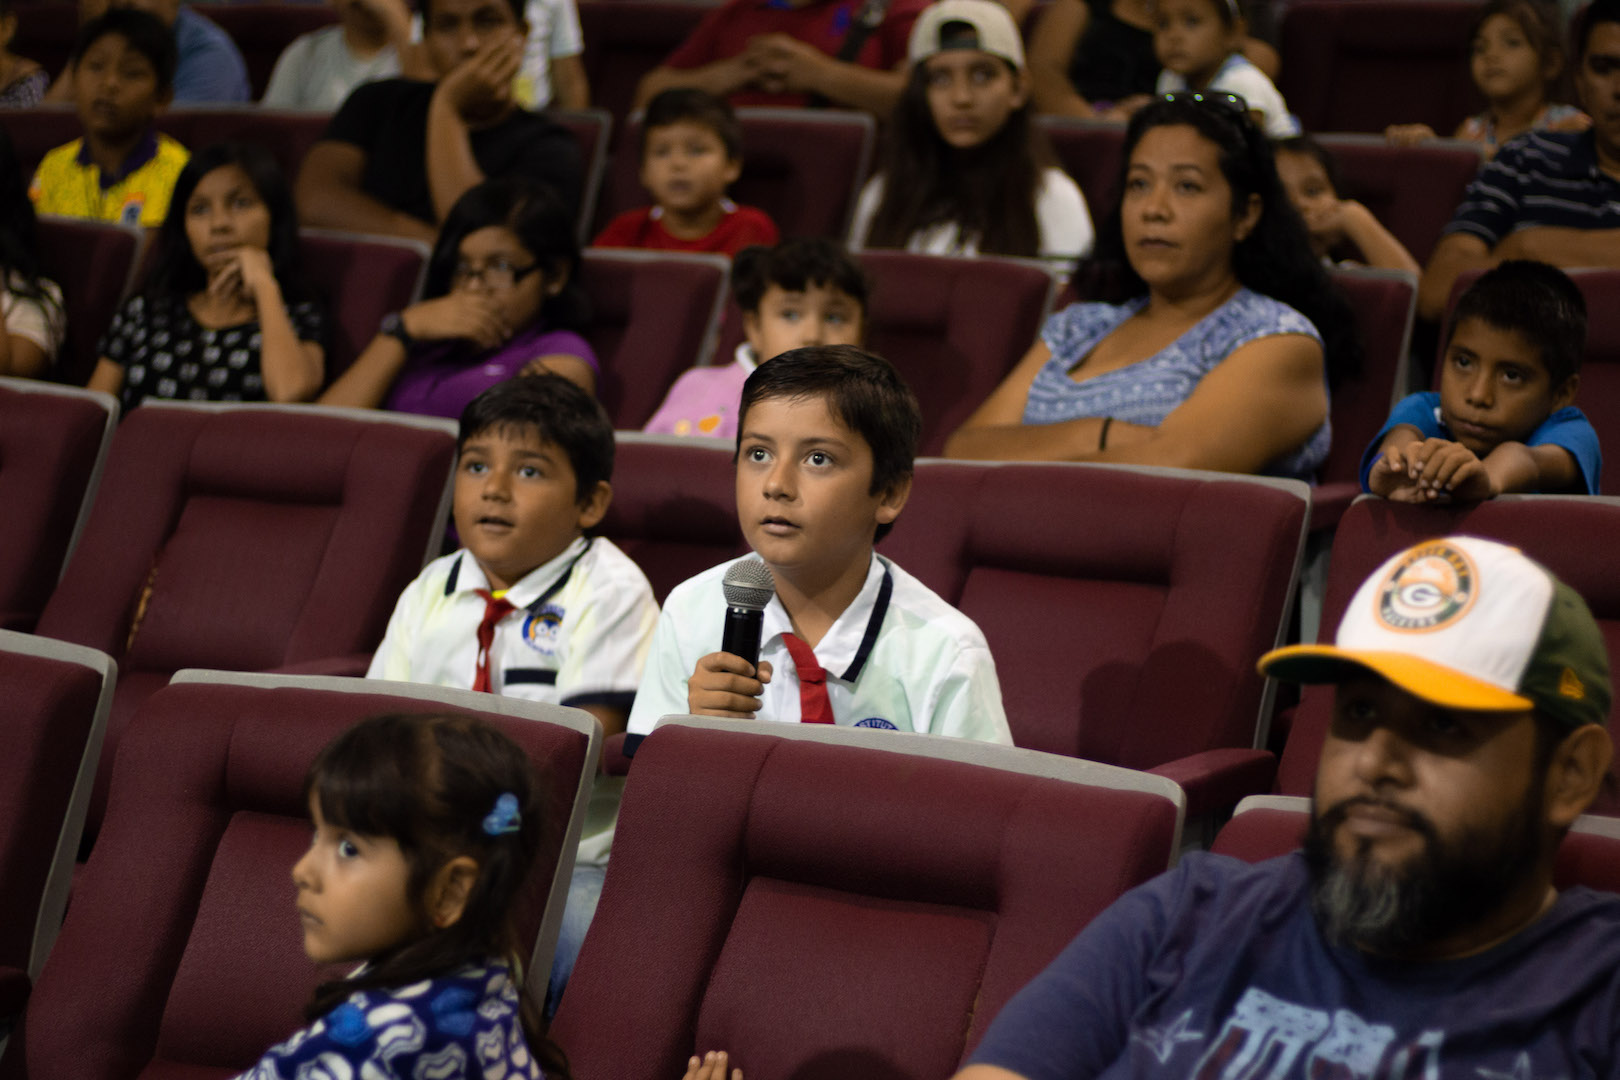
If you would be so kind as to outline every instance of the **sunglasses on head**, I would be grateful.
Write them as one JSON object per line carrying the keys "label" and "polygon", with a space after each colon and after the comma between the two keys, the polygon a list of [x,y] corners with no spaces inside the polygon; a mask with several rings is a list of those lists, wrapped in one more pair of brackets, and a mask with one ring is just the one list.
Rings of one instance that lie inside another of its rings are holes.
{"label": "sunglasses on head", "polygon": [[1180,90],[1163,95],[1163,100],[1171,102],[1190,102],[1245,116],[1249,114],[1250,108],[1245,98],[1238,94],[1224,91],[1204,91]]}

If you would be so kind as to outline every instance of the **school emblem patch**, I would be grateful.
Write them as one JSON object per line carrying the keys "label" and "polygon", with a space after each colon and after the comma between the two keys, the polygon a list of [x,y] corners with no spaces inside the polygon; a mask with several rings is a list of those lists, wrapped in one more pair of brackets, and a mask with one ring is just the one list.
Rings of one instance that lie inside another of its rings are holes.
{"label": "school emblem patch", "polygon": [[884,719],[877,717],[868,717],[857,722],[854,726],[860,728],[892,730],[898,730],[894,724]]}
{"label": "school emblem patch", "polygon": [[1462,550],[1442,541],[1414,548],[1392,569],[1378,590],[1376,602],[1378,620],[1390,629],[1406,632],[1424,632],[1442,628],[1467,612],[1476,598],[1477,573],[1470,559]]}
{"label": "school emblem patch", "polygon": [[526,618],[522,626],[522,637],[525,643],[540,654],[549,656],[555,654],[560,640],[560,627],[565,614],[564,609],[554,604],[546,604]]}

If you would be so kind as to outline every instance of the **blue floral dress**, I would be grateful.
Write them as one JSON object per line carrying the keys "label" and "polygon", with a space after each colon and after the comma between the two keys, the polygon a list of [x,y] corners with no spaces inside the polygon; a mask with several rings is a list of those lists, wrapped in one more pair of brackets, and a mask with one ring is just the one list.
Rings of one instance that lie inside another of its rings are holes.
{"label": "blue floral dress", "polygon": [[[1073,419],[1111,417],[1120,421],[1156,427],[1188,397],[1207,373],[1242,345],[1273,335],[1302,334],[1321,344],[1320,334],[1307,318],[1284,303],[1244,288],[1154,356],[1077,382],[1069,375],[1102,340],[1146,305],[1146,297],[1118,305],[1086,303],[1072,305],[1053,315],[1042,329],[1042,339],[1053,356],[1036,374],[1029,391],[1023,416],[1025,424],[1051,424]],[[1331,432],[1326,420],[1302,446],[1269,464],[1262,473],[1310,481],[1328,454]]]}
{"label": "blue floral dress", "polygon": [[505,964],[491,963],[485,967],[470,966],[445,976],[388,991],[358,991],[325,1016],[268,1051],[259,1063],[237,1080],[543,1080],[542,1072],[529,1051],[520,1020],[518,993]]}

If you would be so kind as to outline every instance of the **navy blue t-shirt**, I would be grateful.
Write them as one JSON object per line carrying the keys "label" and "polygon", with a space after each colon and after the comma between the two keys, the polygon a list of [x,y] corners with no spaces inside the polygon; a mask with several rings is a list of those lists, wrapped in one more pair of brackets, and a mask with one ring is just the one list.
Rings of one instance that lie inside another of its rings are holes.
{"label": "navy blue t-shirt", "polygon": [[[1568,451],[1574,459],[1580,473],[1581,494],[1598,494],[1600,487],[1602,456],[1597,434],[1580,409],[1566,406],[1551,413],[1524,441],[1525,446],[1556,445]],[[1379,456],[1379,450],[1387,433],[1399,424],[1417,428],[1425,439],[1436,437],[1456,441],[1441,418],[1439,392],[1429,391],[1411,394],[1395,406],[1385,424],[1364,451],[1359,473],[1362,491],[1369,491],[1369,475]]]}
{"label": "navy blue t-shirt", "polygon": [[970,1060],[1038,1080],[1145,1077],[1209,1080],[1319,1080],[1534,1079],[1620,1076],[1620,897],[1580,888],[1564,891],[1546,914],[1514,938],[1484,953],[1454,961],[1415,963],[1378,958],[1325,942],[1310,911],[1308,871],[1299,853],[1253,865],[1227,857],[1195,852],[1170,872],[1132,891],[1097,918],[999,1014]]}

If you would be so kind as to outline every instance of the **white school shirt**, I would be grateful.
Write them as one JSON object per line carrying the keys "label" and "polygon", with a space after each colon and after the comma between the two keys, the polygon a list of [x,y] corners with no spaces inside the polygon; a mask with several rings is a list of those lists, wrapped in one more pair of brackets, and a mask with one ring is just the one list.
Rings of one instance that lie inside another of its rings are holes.
{"label": "white school shirt", "polygon": [[[1237,94],[1245,99],[1251,110],[1262,113],[1265,134],[1270,138],[1286,138],[1300,134],[1299,123],[1289,112],[1284,99],[1271,80],[1242,54],[1232,54],[1223,64],[1206,89],[1211,91]],[[1160,71],[1156,91],[1162,95],[1189,88],[1185,77],[1166,68]]]}
{"label": "white school shirt", "polygon": [[[557,556],[515,583],[504,596],[518,608],[497,623],[489,657],[492,692],[507,696],[562,705],[604,704],[626,709],[637,691],[659,611],[650,585],[639,567],[609,540],[578,538]],[[470,689],[476,672],[477,632],[486,604],[476,590],[490,587],[473,555],[463,550],[431,562],[399,598],[383,642],[373,658],[366,677]],[[624,777],[598,777],[589,805],[576,861],[584,865],[605,865]]]}
{"label": "white school shirt", "polygon": [[[1091,251],[1094,240],[1094,227],[1084,195],[1074,180],[1059,168],[1047,168],[1043,173],[1035,208],[1039,234],[1039,256],[1046,260],[1068,264]],[[956,222],[942,222],[913,233],[906,244],[906,251],[920,254],[973,256],[979,254],[976,237],[963,238]],[[872,222],[882,201],[885,189],[884,175],[880,174],[869,179],[859,195],[848,238],[848,245],[852,251],[861,251],[866,245]]]}
{"label": "white school shirt", "polygon": [[[874,554],[863,588],[814,649],[818,662],[827,670],[827,693],[838,725],[911,731],[1012,744],[994,664],[983,634],[973,622],[892,561]],[[687,682],[699,658],[720,649],[726,605],[721,584],[730,561],[691,578],[672,591],[666,601],[627,730],[645,735],[663,715],[688,713]],[[801,719],[797,671],[782,636],[792,627],[780,600],[774,596],[764,611],[760,659],[772,663],[773,677],[764,689],[758,719],[796,724]]]}

